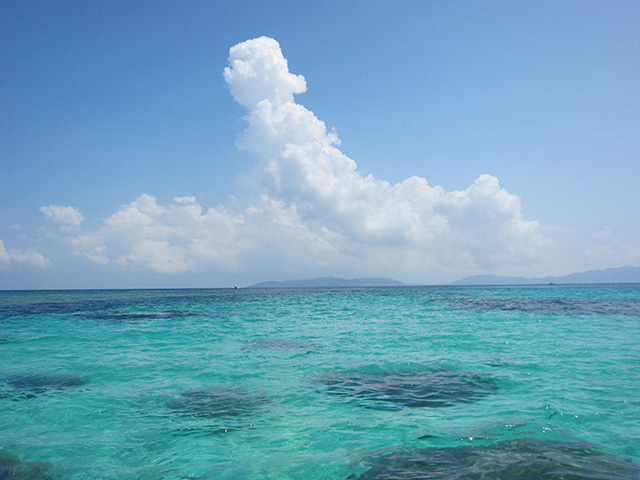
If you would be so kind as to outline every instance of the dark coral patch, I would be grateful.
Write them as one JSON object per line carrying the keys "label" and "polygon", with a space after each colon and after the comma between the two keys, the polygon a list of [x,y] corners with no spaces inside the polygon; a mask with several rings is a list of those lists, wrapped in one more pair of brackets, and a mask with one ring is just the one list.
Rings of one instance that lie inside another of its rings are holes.
{"label": "dark coral patch", "polygon": [[308,349],[312,349],[313,345],[307,342],[300,340],[294,340],[271,338],[261,338],[259,339],[252,340],[247,343],[248,347],[255,350],[284,350],[288,349],[293,350]]}
{"label": "dark coral patch", "polygon": [[320,382],[327,386],[327,393],[351,398],[366,408],[381,409],[398,409],[402,407],[447,407],[462,403],[472,402],[498,390],[495,381],[490,378],[485,378],[474,373],[457,371],[443,368],[426,370],[405,370],[399,369],[385,370],[368,368],[364,370],[348,371],[342,374],[332,374],[322,378]]}
{"label": "dark coral patch", "polygon": [[236,417],[252,414],[255,410],[269,403],[268,397],[249,393],[241,389],[218,387],[203,389],[193,389],[186,392],[182,395],[167,402],[167,407],[175,413],[184,416],[201,418]]}
{"label": "dark coral patch", "polygon": [[613,315],[636,316],[640,315],[640,300],[636,299],[576,298],[539,298],[517,297],[495,297],[475,298],[460,297],[458,298],[447,298],[439,300],[455,309],[475,311],[509,311],[545,315]]}
{"label": "dark coral patch", "polygon": [[0,449],[0,480],[51,480],[54,478],[50,472],[51,465],[47,462],[22,462],[17,456]]}
{"label": "dark coral patch", "polygon": [[477,480],[481,479],[504,480],[633,480],[638,480],[640,473],[639,467],[628,459],[600,452],[591,444],[571,442],[543,441],[533,438],[501,442],[491,445],[464,446],[447,448],[434,448],[398,451],[372,458],[364,462],[371,468],[358,476],[349,478],[360,480]]}
{"label": "dark coral patch", "polygon": [[93,320],[97,320],[116,324],[123,323],[163,320],[175,320],[194,317],[216,317],[221,315],[220,311],[212,310],[207,311],[175,310],[106,310],[102,311],[86,312],[79,314],[82,318]]}
{"label": "dark coral patch", "polygon": [[58,391],[80,387],[88,383],[87,379],[78,375],[66,374],[20,374],[4,377],[0,382],[0,397],[11,397],[32,398],[42,394],[54,391]]}

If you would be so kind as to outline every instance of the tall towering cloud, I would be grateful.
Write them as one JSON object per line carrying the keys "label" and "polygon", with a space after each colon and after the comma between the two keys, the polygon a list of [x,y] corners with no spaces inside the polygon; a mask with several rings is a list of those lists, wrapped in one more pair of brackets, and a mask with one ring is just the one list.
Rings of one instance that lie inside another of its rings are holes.
{"label": "tall towering cloud", "polygon": [[305,78],[289,72],[287,63],[276,40],[264,37],[240,43],[230,50],[229,67],[223,72],[235,100],[248,109],[247,128],[238,145],[260,157],[261,183],[267,198],[279,205],[295,207],[298,221],[312,227],[321,235],[329,231],[343,238],[351,247],[373,245],[398,249],[407,248],[421,250],[423,255],[438,263],[464,260],[470,264],[487,266],[533,258],[549,243],[537,232],[538,223],[523,219],[519,198],[499,186],[498,178],[483,174],[465,191],[445,192],[440,186],[430,186],[425,178],[413,177],[395,185],[358,172],[356,163],[339,151],[339,138],[310,111],[295,102],[294,94],[306,91]]}
{"label": "tall towering cloud", "polygon": [[262,37],[236,45],[231,48],[229,59],[230,67],[224,68],[224,76],[235,100],[253,110],[261,102],[266,101],[277,103],[293,102],[293,94],[306,92],[306,82],[303,76],[290,73],[288,69],[288,62],[283,56],[278,42],[270,38]]}

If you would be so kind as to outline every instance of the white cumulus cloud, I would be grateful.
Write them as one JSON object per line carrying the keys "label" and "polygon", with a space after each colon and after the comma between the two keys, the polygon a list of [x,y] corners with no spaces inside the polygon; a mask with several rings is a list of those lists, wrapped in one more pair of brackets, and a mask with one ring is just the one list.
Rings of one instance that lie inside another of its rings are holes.
{"label": "white cumulus cloud", "polygon": [[50,205],[40,207],[40,211],[44,214],[46,218],[65,227],[79,227],[83,219],[83,217],[79,209],[75,207],[69,206]]}
{"label": "white cumulus cloud", "polygon": [[236,267],[238,254],[249,247],[251,240],[243,240],[237,231],[244,226],[242,217],[227,213],[223,208],[203,210],[194,197],[176,197],[168,207],[158,204],[155,197],[143,193],[137,200],[123,206],[104,221],[103,226],[96,231],[75,237],[70,240],[77,251],[96,263],[107,263],[114,261],[119,264],[164,273],[176,273],[195,270],[203,266],[216,265],[231,268]]}
{"label": "white cumulus cloud", "polygon": [[8,252],[7,251],[2,240],[0,240],[0,267],[3,267],[8,265],[11,263],[11,259]]}
{"label": "white cumulus cloud", "polygon": [[[75,251],[93,262],[164,273],[177,273],[214,268],[239,271],[267,269],[292,272],[320,268],[357,274],[379,273],[427,280],[430,272],[459,271],[535,262],[548,251],[552,243],[540,233],[538,222],[524,219],[519,198],[503,188],[494,176],[482,174],[466,189],[446,192],[441,186],[431,186],[425,178],[414,176],[395,184],[359,172],[356,162],[341,152],[339,136],[301,104],[296,103],[294,95],[307,91],[304,76],[291,73],[277,41],[263,37],[244,42],[230,48],[229,63],[223,74],[233,98],[247,109],[247,126],[237,145],[255,154],[258,160],[245,186],[248,192],[230,207],[203,208],[193,196],[177,197],[165,206],[146,193],[115,211],[97,230],[81,232],[68,238]],[[77,208],[52,206],[40,208],[47,217],[62,225],[79,227],[83,217]]]}
{"label": "white cumulus cloud", "polygon": [[235,100],[240,103],[253,109],[260,102],[265,100],[277,103],[293,101],[293,94],[306,92],[306,82],[303,76],[291,74],[288,69],[288,62],[283,56],[278,42],[268,37],[262,37],[239,44],[231,48],[229,59],[230,67],[224,68],[224,76]]}
{"label": "white cumulus cloud", "polygon": [[298,221],[321,233],[327,230],[351,243],[351,247],[370,245],[422,249],[423,255],[438,263],[464,258],[472,265],[493,266],[507,262],[532,260],[550,244],[538,231],[538,223],[523,219],[519,198],[500,187],[498,179],[489,175],[481,175],[467,190],[446,192],[440,186],[430,186],[425,178],[413,177],[394,185],[357,171],[357,163],[340,152],[338,136],[310,111],[294,101],[293,94],[305,91],[302,77],[290,73],[276,40],[262,37],[239,44],[230,50],[229,66],[225,71],[225,76],[235,100],[248,108],[248,126],[238,145],[258,155],[261,162],[258,171],[266,197],[280,205],[295,207]]}
{"label": "white cumulus cloud", "polygon": [[9,249],[7,250],[2,240],[0,240],[0,268],[5,268],[11,265],[22,265],[40,268],[48,267],[52,263],[48,259],[34,249],[19,250],[15,249]]}

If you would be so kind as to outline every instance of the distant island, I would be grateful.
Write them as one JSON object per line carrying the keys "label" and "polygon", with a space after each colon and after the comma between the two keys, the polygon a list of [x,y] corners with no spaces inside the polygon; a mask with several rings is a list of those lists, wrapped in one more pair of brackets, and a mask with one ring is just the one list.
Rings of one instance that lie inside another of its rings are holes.
{"label": "distant island", "polygon": [[315,288],[338,287],[371,287],[394,286],[401,286],[405,285],[403,282],[388,278],[364,278],[348,279],[332,277],[319,277],[319,278],[299,280],[275,281],[268,281],[255,284],[246,288]]}
{"label": "distant island", "polygon": [[[561,276],[550,276],[533,278],[509,276],[487,275],[480,275],[470,276],[453,282],[448,285],[457,286],[488,285],[536,285],[559,284],[601,284],[624,283],[640,283],[640,267],[626,266],[622,267],[588,271]],[[260,282],[245,288],[323,288],[346,287],[369,287],[408,286],[403,282],[389,278],[361,278],[347,279],[335,277],[320,277],[311,279]]]}
{"label": "distant island", "polygon": [[489,275],[479,275],[467,277],[451,283],[450,285],[523,285],[546,284],[580,284],[633,283],[640,283],[640,267],[624,266],[626,267],[613,268],[598,270],[593,270],[581,273],[574,273],[563,276],[550,276],[535,278]]}

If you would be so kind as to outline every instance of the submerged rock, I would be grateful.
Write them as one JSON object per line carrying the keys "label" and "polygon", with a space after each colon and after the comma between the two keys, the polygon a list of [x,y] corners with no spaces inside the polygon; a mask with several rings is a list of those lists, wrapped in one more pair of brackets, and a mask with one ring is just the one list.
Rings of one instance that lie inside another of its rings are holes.
{"label": "submerged rock", "polygon": [[433,448],[398,451],[372,458],[364,462],[371,467],[359,476],[352,475],[349,479],[366,480],[478,480],[483,479],[502,480],[637,480],[640,476],[640,468],[628,459],[600,452],[591,444],[572,442],[544,441],[533,438],[501,442],[491,445],[464,446],[445,448]]}
{"label": "submerged rock", "polygon": [[220,387],[213,387],[205,389],[193,389],[186,392],[182,395],[167,402],[167,407],[177,414],[185,416],[202,418],[235,417],[249,415],[255,410],[269,403],[268,397],[249,393],[243,390]]}
{"label": "submerged rock", "polygon": [[271,357],[287,357],[292,359],[298,357],[310,355],[318,352],[318,347],[314,344],[304,340],[263,337],[246,341],[242,347],[243,350],[253,354]]}
{"label": "submerged rock", "polygon": [[51,464],[47,462],[22,462],[17,456],[0,449],[0,480],[53,480],[54,478],[50,472]]}
{"label": "submerged rock", "polygon": [[497,387],[493,379],[481,377],[477,374],[441,368],[430,370],[385,370],[369,368],[365,370],[348,371],[343,374],[332,374],[321,379],[321,383],[326,385],[328,394],[350,397],[366,408],[381,409],[398,409],[402,407],[447,407],[462,403],[473,402],[484,396],[496,391]]}
{"label": "submerged rock", "polygon": [[636,299],[594,298],[549,298],[509,297],[489,297],[483,298],[465,297],[445,298],[438,300],[455,309],[474,311],[509,311],[545,315],[613,315],[636,316],[640,313],[640,300]]}
{"label": "submerged rock", "polygon": [[20,374],[4,377],[0,382],[0,397],[17,396],[25,398],[33,398],[39,395],[52,391],[57,391],[80,387],[88,383],[87,379],[77,375],[67,374],[56,374],[52,375],[42,374]]}
{"label": "submerged rock", "polygon": [[272,338],[261,338],[247,342],[248,347],[255,350],[284,350],[289,349],[293,350],[308,349],[312,349],[313,345],[305,341],[299,340],[292,340]]}
{"label": "submerged rock", "polygon": [[110,310],[87,312],[80,314],[84,319],[97,320],[114,323],[123,323],[160,320],[189,318],[199,316],[219,316],[219,313],[215,311],[201,311],[179,310]]}

